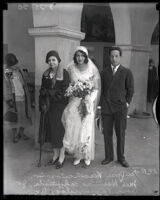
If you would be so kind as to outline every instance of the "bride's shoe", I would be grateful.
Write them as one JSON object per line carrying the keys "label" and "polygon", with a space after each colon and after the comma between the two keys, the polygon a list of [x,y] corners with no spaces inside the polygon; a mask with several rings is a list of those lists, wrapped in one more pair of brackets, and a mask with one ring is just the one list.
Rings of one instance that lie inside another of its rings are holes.
{"label": "bride's shoe", "polygon": [[75,166],[79,164],[81,160],[82,159],[75,159],[73,165]]}
{"label": "bride's shoe", "polygon": [[87,166],[89,166],[91,162],[90,160],[86,160],[84,161]]}

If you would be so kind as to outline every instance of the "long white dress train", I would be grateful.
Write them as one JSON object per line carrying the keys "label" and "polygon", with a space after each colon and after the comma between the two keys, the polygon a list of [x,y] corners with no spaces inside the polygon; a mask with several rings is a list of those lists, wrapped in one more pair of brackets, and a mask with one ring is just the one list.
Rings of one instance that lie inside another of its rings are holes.
{"label": "long white dress train", "polygon": [[73,97],[65,109],[62,116],[62,122],[65,128],[65,133],[63,141],[63,144],[65,148],[69,153],[73,153],[75,158],[92,160],[94,159],[95,151],[95,115],[97,103],[99,99],[101,86],[100,83],[100,77],[99,72],[95,65],[94,65],[90,59],[89,58],[89,62],[86,67],[86,70],[82,72],[78,70],[73,63],[68,67],[68,71],[70,76],[71,81],[76,81],[80,80],[84,81],[87,80],[92,79],[94,83],[94,90],[91,94],[86,96],[86,104],[88,113],[86,117],[81,121],[81,119],[80,115],[78,111],[78,107],[80,103],[81,99],[77,97]]}

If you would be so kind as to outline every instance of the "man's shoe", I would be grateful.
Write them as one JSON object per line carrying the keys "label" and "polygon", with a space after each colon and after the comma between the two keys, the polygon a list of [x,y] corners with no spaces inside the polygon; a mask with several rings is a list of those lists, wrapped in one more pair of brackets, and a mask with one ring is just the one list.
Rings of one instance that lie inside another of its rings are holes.
{"label": "man's shoe", "polygon": [[128,165],[127,161],[123,160],[125,161],[118,161],[122,166],[128,168],[129,167],[129,163]]}
{"label": "man's shoe", "polygon": [[106,159],[102,161],[101,164],[104,165],[108,164],[114,160],[106,160]]}

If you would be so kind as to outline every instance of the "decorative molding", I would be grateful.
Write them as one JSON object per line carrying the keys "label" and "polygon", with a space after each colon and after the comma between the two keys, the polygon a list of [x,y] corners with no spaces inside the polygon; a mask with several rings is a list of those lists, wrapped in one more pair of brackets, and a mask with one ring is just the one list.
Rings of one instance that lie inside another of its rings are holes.
{"label": "decorative molding", "polygon": [[134,51],[138,52],[136,51],[141,52],[148,52],[152,51],[152,47],[148,45],[149,46],[141,45],[132,45],[128,44],[130,45],[117,44],[115,45],[121,47],[123,51]]}
{"label": "decorative molding", "polygon": [[56,36],[61,37],[70,38],[78,40],[83,40],[85,37],[85,33],[79,31],[73,30],[66,28],[58,26],[54,26],[50,27],[39,27],[29,28],[28,31],[29,34],[36,37],[37,36]]}

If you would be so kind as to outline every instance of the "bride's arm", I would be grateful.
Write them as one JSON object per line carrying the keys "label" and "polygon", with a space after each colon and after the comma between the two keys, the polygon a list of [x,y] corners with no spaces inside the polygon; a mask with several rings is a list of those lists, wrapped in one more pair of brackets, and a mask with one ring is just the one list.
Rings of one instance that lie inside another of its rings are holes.
{"label": "bride's arm", "polygon": [[[93,108],[93,112],[96,113],[97,107],[99,103],[100,99],[101,91],[101,81],[99,72],[97,68],[94,69],[93,81],[94,85],[94,89],[91,94],[86,96],[86,98],[85,98],[88,103],[87,102],[88,106],[88,109],[90,106],[90,108],[92,107]],[[90,105],[88,104],[92,104],[93,105]]]}
{"label": "bride's arm", "polygon": [[101,81],[99,72],[97,69],[97,71],[93,78],[94,80],[94,88],[95,88],[92,95],[93,95],[93,99],[94,99],[93,103],[94,105],[94,111],[96,114],[97,107],[99,103],[100,99],[101,91]]}

